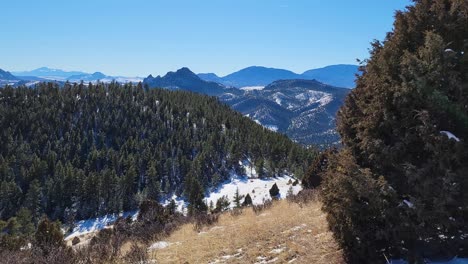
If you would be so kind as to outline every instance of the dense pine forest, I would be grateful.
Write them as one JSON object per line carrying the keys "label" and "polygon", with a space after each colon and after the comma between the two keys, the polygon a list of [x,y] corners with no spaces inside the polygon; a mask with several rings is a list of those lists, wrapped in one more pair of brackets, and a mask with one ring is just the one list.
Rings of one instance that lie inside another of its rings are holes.
{"label": "dense pine forest", "polygon": [[8,219],[28,209],[36,223],[44,213],[51,218],[67,221],[127,210],[136,209],[140,201],[147,199],[157,200],[173,193],[187,197],[199,197],[203,192],[227,179],[232,172],[243,173],[239,162],[248,158],[265,177],[279,175],[286,170],[300,176],[314,152],[301,147],[282,135],[268,130],[219,103],[216,98],[198,95],[189,92],[146,89],[141,85],[97,84],[66,84],[63,88],[51,83],[42,83],[33,88],[22,87],[18,88],[6,87],[0,89],[0,219]]}

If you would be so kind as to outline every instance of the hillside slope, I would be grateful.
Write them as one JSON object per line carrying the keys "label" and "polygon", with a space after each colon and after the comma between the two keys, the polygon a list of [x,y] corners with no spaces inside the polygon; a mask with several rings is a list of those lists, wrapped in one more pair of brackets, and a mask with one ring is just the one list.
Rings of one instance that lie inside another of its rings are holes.
{"label": "hillside slope", "polygon": [[149,247],[150,257],[158,263],[314,263],[318,264],[323,263],[343,263],[341,251],[328,228],[325,214],[320,210],[321,204],[317,200],[301,206],[284,200],[273,203],[272,208],[255,214],[250,207],[243,209],[242,214],[238,216],[225,212],[214,226],[209,226],[197,231],[192,224],[186,224],[162,241],[157,241]]}
{"label": "hillside slope", "polygon": [[[163,77],[159,76],[155,78],[151,76],[145,79],[144,84],[151,88],[162,87],[160,88],[188,90],[199,93],[218,96],[219,100],[231,106],[232,108],[267,128],[287,135],[296,142],[306,145],[315,144],[322,145],[333,144],[339,142],[339,137],[335,130],[335,115],[350,90],[345,88],[339,88],[324,84],[314,80],[305,80],[299,79],[275,81],[262,89],[243,89],[229,88],[217,83],[205,81],[185,67],[175,72],[171,72]],[[248,70],[253,71],[257,68]]]}
{"label": "hillside slope", "polygon": [[144,90],[142,86],[120,85],[114,83],[84,86],[67,84],[62,88],[48,82],[33,89],[23,87],[0,89],[0,172],[0,219],[7,219],[13,216],[21,206],[30,209],[36,222],[44,213],[53,219],[77,218],[82,219],[115,212],[134,210],[142,199],[158,199],[162,196],[175,194],[179,196],[196,191],[200,193],[230,178],[233,173],[244,173],[240,162],[247,159],[266,177],[282,175],[286,170],[300,177],[311,155],[308,151],[290,141],[286,136],[271,132],[219,102],[215,98],[182,91],[173,92],[162,89]]}

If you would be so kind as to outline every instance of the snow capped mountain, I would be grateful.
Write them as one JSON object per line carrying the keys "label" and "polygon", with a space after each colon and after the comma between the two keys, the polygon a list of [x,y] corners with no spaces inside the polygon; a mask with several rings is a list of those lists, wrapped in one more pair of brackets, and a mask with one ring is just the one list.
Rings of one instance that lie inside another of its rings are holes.
{"label": "snow capped mountain", "polygon": [[70,77],[76,75],[83,75],[88,74],[80,71],[65,71],[58,69],[53,69],[47,67],[43,67],[29,71],[14,72],[13,74],[16,76],[29,76],[40,77],[45,79],[54,80],[65,80]]}
{"label": "snow capped mountain", "polygon": [[283,80],[274,82],[266,87],[262,90],[256,90],[246,91],[244,95],[224,101],[232,106],[235,110],[239,111],[268,128],[274,128],[279,132],[284,133],[297,142],[304,144],[309,144],[313,143],[318,144],[335,143],[340,139],[335,130],[335,115],[339,108],[343,103],[349,89],[335,87],[323,84],[313,80]]}
{"label": "snow capped mountain", "polygon": [[42,81],[57,81],[61,83],[66,81],[73,82],[77,82],[77,83],[82,81],[86,83],[90,82],[95,83],[98,81],[102,82],[107,83],[114,81],[121,83],[130,83],[128,82],[137,83],[143,81],[143,78],[139,77],[108,76],[101,72],[96,72],[91,74],[79,71],[65,71],[58,69],[53,69],[45,67],[43,67],[30,71],[15,72],[14,74],[21,80],[25,81],[26,85],[32,85],[35,83]]}

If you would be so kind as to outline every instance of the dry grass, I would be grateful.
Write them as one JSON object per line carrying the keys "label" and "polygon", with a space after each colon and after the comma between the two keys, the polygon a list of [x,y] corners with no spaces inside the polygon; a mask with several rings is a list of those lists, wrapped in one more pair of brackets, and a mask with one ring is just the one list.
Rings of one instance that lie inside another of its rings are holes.
{"label": "dry grass", "polygon": [[193,224],[186,224],[165,240],[170,245],[165,248],[150,251],[150,258],[159,263],[328,263],[343,263],[342,253],[327,226],[325,214],[321,211],[319,202],[313,201],[301,207],[295,203],[284,201],[275,202],[272,208],[261,212],[257,215],[249,208],[244,209],[242,214],[237,216],[227,213],[222,214],[218,223],[213,226],[205,227],[199,232],[195,231]]}

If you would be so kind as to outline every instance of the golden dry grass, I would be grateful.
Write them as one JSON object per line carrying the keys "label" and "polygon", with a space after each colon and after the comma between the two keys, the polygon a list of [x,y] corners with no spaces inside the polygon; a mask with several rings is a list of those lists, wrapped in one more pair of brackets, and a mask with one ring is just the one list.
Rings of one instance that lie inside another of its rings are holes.
{"label": "golden dry grass", "polygon": [[167,247],[150,251],[150,257],[158,263],[325,263],[329,264],[338,263],[343,263],[342,252],[333,238],[331,233],[328,229],[325,214],[320,210],[321,202],[314,201],[302,207],[295,203],[290,203],[283,200],[274,203],[273,207],[257,215],[249,208],[244,209],[243,214],[238,216],[233,216],[228,213],[221,215],[218,223],[213,226],[206,227],[200,232],[195,231],[192,224],[184,225],[164,241],[171,243]]}

